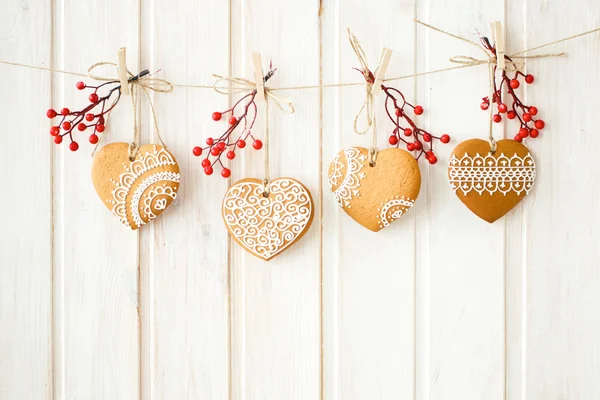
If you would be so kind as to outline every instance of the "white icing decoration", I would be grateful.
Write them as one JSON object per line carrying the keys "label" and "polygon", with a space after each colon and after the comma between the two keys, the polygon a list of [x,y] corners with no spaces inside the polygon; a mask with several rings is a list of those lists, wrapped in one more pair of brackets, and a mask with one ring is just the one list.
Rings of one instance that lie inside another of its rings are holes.
{"label": "white icing decoration", "polygon": [[243,245],[250,252],[262,258],[268,259],[286,249],[305,230],[313,212],[313,208],[309,193],[302,185],[290,179],[283,178],[272,181],[269,186],[269,198],[264,198],[263,193],[263,184],[251,182],[241,182],[229,188],[223,202],[223,212],[224,218],[232,233]]}
{"label": "white icing decoration", "polygon": [[454,192],[461,190],[465,196],[472,191],[482,194],[487,191],[490,195],[499,192],[505,195],[511,191],[518,195],[524,192],[528,194],[532,187],[536,176],[535,162],[529,152],[523,159],[516,154],[509,158],[502,153],[497,157],[490,155],[482,156],[477,153],[473,158],[466,154],[460,160],[453,154],[449,166],[449,181]]}
{"label": "white icing decoration", "polygon": [[[135,224],[139,227],[145,224],[140,215],[139,210],[139,206],[140,200],[146,190],[152,185],[158,182],[167,181],[176,182],[180,182],[180,175],[177,173],[167,171],[163,171],[146,177],[136,189],[132,197],[130,207],[131,214]],[[158,195],[166,195],[170,197],[174,200],[176,197],[176,192],[169,186],[164,185],[161,187],[159,186],[151,190],[146,196],[144,200],[144,206],[143,211],[149,220],[156,218],[156,216],[152,211],[152,202]]]}
{"label": "white icing decoration", "polygon": [[[113,204],[112,210],[113,214],[126,226],[131,228],[130,224],[127,218],[127,210],[126,199],[131,189],[138,179],[145,173],[154,169],[170,165],[176,165],[176,162],[170,153],[163,148],[158,151],[155,145],[154,152],[140,153],[140,157],[128,165],[124,163],[123,165],[126,172],[122,173],[117,181],[111,180],[117,187],[112,191],[113,199],[106,202]],[[180,182],[180,177],[179,173],[169,172],[160,172],[149,176],[137,187],[132,199],[132,203],[130,208],[134,222],[138,228],[144,224],[139,214],[139,202],[145,190],[153,184],[165,180],[165,181]],[[176,195],[174,192],[168,195],[174,199]],[[154,214],[150,210],[151,218],[155,218]]]}
{"label": "white icing decoration", "polygon": [[381,207],[378,211],[378,222],[381,229],[388,226],[397,219],[401,217],[408,209],[414,205],[415,201],[409,198],[402,196],[396,196],[391,199],[387,199],[385,203],[381,203]]}
{"label": "white icing decoration", "polygon": [[[346,206],[346,207],[350,208],[350,201],[353,196],[358,196],[360,192],[356,189],[360,186],[360,180],[365,178],[364,172],[360,172],[363,166],[363,163],[366,158],[362,155],[358,149],[354,148],[346,148],[344,152],[346,159],[346,173],[343,181],[339,187],[332,193],[337,203],[342,207]],[[338,180],[342,176],[341,171],[343,164],[339,160],[339,153],[333,161],[333,170],[329,180],[330,187],[333,189],[333,185],[337,184]]]}

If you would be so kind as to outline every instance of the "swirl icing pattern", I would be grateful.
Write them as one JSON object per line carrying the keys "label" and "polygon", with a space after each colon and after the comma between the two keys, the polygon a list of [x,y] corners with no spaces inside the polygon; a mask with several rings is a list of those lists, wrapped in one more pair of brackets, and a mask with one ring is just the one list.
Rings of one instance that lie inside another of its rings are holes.
{"label": "swirl icing pattern", "polygon": [[162,213],[176,198],[180,180],[179,168],[173,155],[165,148],[159,145],[145,145],[140,147],[134,160],[129,161],[129,145],[125,143],[111,143],[100,150],[94,159],[92,175],[97,192],[114,215],[122,224],[134,230],[144,225]]}
{"label": "swirl icing pattern", "polygon": [[229,188],[225,196],[222,209],[224,221],[230,233],[237,242],[249,252],[256,256],[265,260],[271,259],[300,239],[309,228],[312,222],[314,209],[312,198],[309,191],[299,182],[290,178],[278,178],[269,183],[269,197],[263,196],[264,188],[262,182],[257,179],[243,179]]}

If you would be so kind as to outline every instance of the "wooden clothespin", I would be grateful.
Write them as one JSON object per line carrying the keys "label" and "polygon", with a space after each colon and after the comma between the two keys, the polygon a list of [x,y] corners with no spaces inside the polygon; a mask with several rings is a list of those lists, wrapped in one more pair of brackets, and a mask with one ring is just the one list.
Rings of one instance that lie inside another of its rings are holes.
{"label": "wooden clothespin", "polygon": [[118,70],[119,78],[121,86],[121,95],[129,95],[130,93],[128,82],[128,76],[126,64],[126,49],[127,48],[123,47],[118,50]]}
{"label": "wooden clothespin", "polygon": [[257,91],[257,96],[260,101],[265,101],[265,93],[264,78],[262,66],[262,62],[260,53],[252,53],[252,59],[255,79]]}
{"label": "wooden clothespin", "polygon": [[385,78],[385,74],[389,64],[392,53],[392,50],[384,47],[382,50],[379,61],[379,65],[377,69],[375,78],[372,89],[372,95],[375,96],[381,91],[381,85]]}
{"label": "wooden clothespin", "polygon": [[502,23],[499,21],[495,21],[491,23],[492,37],[495,43],[496,54],[497,64],[498,68],[505,69],[505,49],[504,36],[502,28]]}

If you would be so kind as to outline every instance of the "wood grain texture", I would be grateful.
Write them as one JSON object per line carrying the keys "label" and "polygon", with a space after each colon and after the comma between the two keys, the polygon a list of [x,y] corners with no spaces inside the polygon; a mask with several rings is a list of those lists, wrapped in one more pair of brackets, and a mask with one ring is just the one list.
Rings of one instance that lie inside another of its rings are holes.
{"label": "wood grain texture", "polygon": [[[468,138],[487,138],[489,115],[478,108],[482,98],[489,94],[488,72],[485,65],[477,67],[426,76],[418,79],[418,100],[424,104],[428,129],[438,134],[448,133],[453,139],[449,145],[437,144],[439,165],[425,172],[422,193],[417,209],[421,211],[417,227],[417,308],[417,399],[446,399],[450,398],[495,400],[504,398],[504,240],[505,234],[504,219],[491,225],[471,213],[454,194],[449,186],[446,167],[453,146]],[[487,33],[490,21],[503,18],[503,2],[483,3],[470,0],[451,2],[431,0],[419,3],[417,14],[418,18],[452,33],[478,41],[477,30]],[[419,70],[434,70],[449,66],[448,57],[461,54],[479,57],[483,54],[474,47],[438,33],[418,27],[417,38],[421,51],[418,61]],[[496,137],[502,138],[502,130],[496,128]]]}
{"label": "wood grain texture", "polygon": [[[136,271],[138,250],[138,235],[124,228],[106,208],[96,194],[91,181],[91,157],[92,147],[87,141],[87,135],[75,136],[81,148],[76,154],[68,150],[66,139],[61,146],[55,146],[54,193],[55,222],[54,235],[55,267],[54,274],[55,312],[55,368],[54,373],[55,397],[61,399],[124,399],[137,398],[139,391],[139,357]],[[128,68],[135,71],[138,67],[138,2],[133,0],[112,0],[93,3],[66,0],[55,3],[53,55],[55,67],[75,71],[86,71],[89,65],[102,60],[116,60],[118,48],[125,46],[128,50]],[[75,90],[75,83],[82,78],[65,75],[55,75],[53,108],[81,108],[88,103],[88,94]],[[132,111],[129,98],[124,98],[110,118],[110,129],[101,142],[132,141]],[[115,68],[106,68],[103,73],[116,75]],[[108,20],[112,23],[109,30],[106,26]]]}
{"label": "wood grain texture", "polygon": [[[597,243],[600,238],[598,201],[600,192],[599,176],[600,168],[594,160],[600,147],[600,140],[597,132],[598,116],[596,112],[599,100],[591,88],[597,88],[600,80],[597,71],[599,48],[596,38],[592,36],[554,47],[552,51],[566,51],[569,58],[539,60],[528,64],[528,70],[539,79],[527,88],[527,99],[541,110],[542,118],[548,122],[547,127],[531,146],[538,162],[539,175],[531,199],[523,204],[523,253],[520,264],[523,280],[521,342],[521,353],[514,361],[520,361],[522,391],[520,399],[572,398],[591,399],[600,397],[600,313],[600,276],[598,270],[600,251]],[[600,4],[584,1],[565,3],[528,0],[519,7],[515,4],[509,8],[509,15],[524,13],[525,39],[522,47],[530,47],[597,27]],[[584,6],[586,13],[574,12]],[[543,21],[556,20],[552,25]],[[579,106],[583,98],[586,106]]]}
{"label": "wood grain texture", "polygon": [[[178,89],[171,93],[153,95],[161,135],[179,162],[181,170],[181,189],[173,206],[148,229],[141,231],[140,257],[142,339],[142,399],[226,399],[228,395],[228,301],[227,234],[221,218],[220,200],[228,184],[217,172],[209,177],[204,175],[200,166],[201,159],[193,156],[190,149],[223,130],[226,122],[216,123],[210,117],[212,111],[226,108],[227,98],[208,90]],[[227,74],[229,66],[228,27],[229,7],[227,2],[212,0],[177,0],[172,2],[145,1],[142,6],[142,41],[145,45],[142,60],[143,66],[174,82],[208,83],[212,73]],[[148,102],[144,102],[143,136],[147,142],[157,142]],[[210,18],[221,23],[207,23],[209,16],[205,11],[210,9]]]}
{"label": "wood grain texture", "polygon": [[[413,321],[414,315],[415,209],[419,207],[420,199],[408,213],[389,227],[377,233],[369,232],[341,211],[329,192],[324,195],[323,247],[324,251],[324,281],[325,397],[333,399],[398,398],[412,398],[414,375],[414,338]],[[381,5],[377,12],[370,13],[371,1],[327,1],[324,6],[324,82],[360,82],[362,75],[351,68],[360,66],[348,40],[347,27],[355,34],[366,53],[371,68],[375,68],[382,46],[394,49],[387,76],[409,75],[414,72],[414,27],[411,21],[414,16],[415,3],[411,1],[389,2]],[[352,146],[371,147],[372,135],[359,136],[354,132],[353,121],[364,100],[364,87],[349,87],[340,89],[329,89],[324,93],[323,184],[328,191],[327,172],[329,163],[339,150]],[[378,144],[384,148],[391,129],[384,114],[381,94],[377,103],[379,136]],[[395,82],[409,99],[414,99],[414,79]]]}
{"label": "wood grain texture", "polygon": [[[51,97],[51,81],[49,73],[0,65],[0,120],[2,124],[2,143],[0,147],[0,175],[3,179],[0,201],[4,214],[2,220],[3,228],[0,232],[0,399],[51,399],[53,366],[52,347],[52,149],[48,133],[50,126],[47,119],[32,116],[42,115]],[[40,66],[49,66],[51,61],[50,45],[51,41],[51,1],[2,3],[0,15],[0,57]]]}
{"label": "wood grain texture", "polygon": [[[268,263],[251,256],[229,238],[221,218],[221,201],[228,185],[244,177],[263,178],[263,154],[247,146],[231,164],[232,178],[205,177],[191,148],[223,132],[227,123],[211,121],[211,112],[226,109],[237,96],[220,95],[210,90],[176,88],[171,94],[151,93],[163,137],[180,164],[182,181],[178,199],[160,218],[135,233],[121,226],[96,196],[90,177],[91,148],[85,135],[78,135],[79,152],[50,144],[45,109],[85,106],[88,93],[75,90],[76,77],[0,65],[0,118],[4,131],[0,154],[0,170],[5,181],[0,199],[5,229],[0,234],[0,400],[160,399],[329,400],[375,399],[448,400],[539,400],[600,398],[600,323],[599,222],[600,170],[595,156],[600,148],[597,86],[598,40],[594,35],[539,51],[567,51],[569,57],[527,61],[527,71],[535,75],[535,83],[520,88],[525,101],[537,105],[546,125],[539,138],[526,143],[536,160],[538,176],[532,193],[506,216],[491,226],[468,211],[449,188],[446,165],[453,146],[465,139],[487,137],[488,114],[479,110],[480,99],[489,93],[485,66],[390,82],[426,111],[416,121],[432,133],[452,135],[451,145],[437,144],[438,164],[432,167],[421,161],[422,190],[413,209],[387,229],[374,234],[356,224],[337,207],[327,185],[328,162],[345,146],[370,146],[372,137],[355,135],[351,124],[364,99],[364,86],[276,92],[293,101],[297,113],[286,116],[271,102],[269,119],[271,143],[271,177],[289,176],[300,180],[312,193],[317,211],[311,228],[299,242]],[[504,0],[499,2],[424,0],[383,1],[351,0],[296,1],[242,0],[128,0],[122,1],[24,0],[2,4],[0,15],[0,59],[83,72],[95,61],[115,60],[118,47],[126,46],[130,71],[146,68],[175,83],[212,84],[212,73],[252,78],[251,52],[260,51],[265,66],[271,58],[278,71],[268,84],[276,87],[360,81],[358,62],[347,40],[347,27],[357,35],[374,67],[383,46],[393,49],[388,77],[448,67],[450,55],[482,56],[476,48],[413,24],[414,17],[477,42],[477,30],[487,35],[492,19],[506,22],[508,53],[597,27],[600,6],[592,1]],[[132,109],[125,97],[111,117],[103,143],[132,140]],[[148,100],[141,98],[138,113],[144,143],[156,142]],[[378,102],[378,145],[384,149],[391,128]],[[513,121],[494,126],[497,139],[513,137],[518,127]],[[264,138],[264,120],[261,113],[254,133]]]}
{"label": "wood grain texture", "polygon": [[[232,298],[232,399],[263,399],[267,398],[304,399],[319,398],[320,383],[320,309],[319,296],[320,246],[319,239],[320,213],[316,211],[312,227],[297,244],[267,263],[247,253],[233,243],[231,248]],[[278,68],[276,75],[268,82],[272,85],[285,86],[314,84],[318,78],[318,2],[287,2],[276,6],[269,0],[232,1],[232,75],[252,79],[251,52],[261,52],[264,71],[269,60]],[[270,133],[270,178],[291,177],[300,181],[311,191],[313,198],[319,199],[320,169],[319,165],[318,96],[317,91],[292,91],[277,94],[292,100],[297,108],[293,115],[284,114],[271,102],[269,119]],[[243,163],[237,163],[232,181],[245,177],[264,178],[263,150],[257,152],[247,147],[243,152]],[[254,131],[260,137],[264,137],[264,118],[261,112]],[[215,194],[216,199],[221,199],[222,194]]]}

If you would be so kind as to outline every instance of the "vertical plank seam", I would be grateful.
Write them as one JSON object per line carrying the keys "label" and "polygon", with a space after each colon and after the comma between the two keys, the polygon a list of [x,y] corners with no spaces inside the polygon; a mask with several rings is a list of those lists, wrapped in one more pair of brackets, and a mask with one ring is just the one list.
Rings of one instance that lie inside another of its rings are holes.
{"label": "vertical plank seam", "polygon": [[[503,280],[502,284],[503,306],[503,376],[504,384],[502,385],[503,395],[503,399],[507,400],[508,370],[508,353],[507,349],[508,341],[508,322],[507,285],[508,279],[507,275],[508,271],[507,264],[507,254],[509,250],[507,243],[508,234],[507,229],[508,226],[507,217],[503,219],[503,229],[504,233],[503,238]],[[507,36],[508,29],[507,18],[507,4],[508,0],[503,0],[503,14],[502,18],[505,26],[504,35]],[[506,135],[506,131],[504,123],[503,126],[503,139]]]}
{"label": "vertical plank seam", "polygon": [[[233,322],[232,313],[232,279],[233,279],[231,262],[232,258],[232,241],[231,236],[227,233],[227,252],[226,250],[227,257],[227,314],[227,339],[228,375],[228,399],[233,400],[233,370],[232,366],[233,362],[232,345],[232,326]],[[228,5],[228,62],[228,76],[232,76],[233,65],[232,54],[232,25],[233,11],[232,0],[228,0]],[[232,97],[231,90],[229,90],[230,94],[228,96],[228,107],[231,107],[232,103]],[[227,178],[228,185],[231,185],[231,178]],[[229,81],[228,85],[230,88],[231,84]]]}
{"label": "vertical plank seam", "polygon": [[[527,396],[527,389],[526,385],[527,381],[526,367],[527,363],[527,330],[527,264],[528,252],[527,217],[526,208],[522,205],[525,215],[521,222],[521,255],[522,259],[521,268],[521,288],[520,292],[521,298],[520,306],[521,310],[520,333],[521,348],[520,367],[520,375],[521,379],[520,386],[520,392],[521,400],[526,400]],[[527,29],[527,0],[523,0],[523,48],[526,48],[528,40]],[[527,96],[527,87],[525,91]]]}
{"label": "vertical plank seam", "polygon": [[[54,178],[55,168],[55,155],[52,143],[49,148],[50,154],[50,173],[51,213],[50,217],[51,221],[51,234],[50,240],[51,248],[51,259],[50,272],[51,276],[50,285],[51,305],[49,345],[50,345],[51,358],[50,362],[48,398],[55,400],[55,386],[54,382],[56,377],[56,358],[55,339],[56,323],[55,325],[56,309],[55,276],[56,261],[55,260],[56,253],[55,248],[55,206],[54,202],[55,194],[55,182]],[[54,42],[55,30],[54,22],[55,0],[50,0],[50,55],[50,67],[54,69]],[[54,94],[54,74],[49,73],[50,81],[50,104],[53,104]]]}
{"label": "vertical plank seam", "polygon": [[319,384],[320,394],[320,399],[324,400],[324,392],[325,388],[324,375],[325,356],[324,341],[324,307],[323,300],[324,296],[323,285],[324,272],[323,263],[323,85],[323,23],[323,0],[319,0],[318,5],[318,67],[319,73],[318,77],[319,81],[319,117],[318,121],[319,141],[319,214],[320,221],[319,226],[319,283],[320,339],[320,380]]}
{"label": "vertical plank seam", "polygon": [[[137,317],[138,339],[138,395],[141,400],[143,399],[143,367],[144,363],[143,350],[143,314],[142,291],[142,273],[140,253],[141,244],[140,230],[137,230],[136,235],[136,243],[137,247],[136,251],[137,275]],[[137,63],[139,67],[141,61],[142,33],[141,25],[142,7],[142,0],[138,0],[137,5],[137,40],[138,44],[137,53]],[[141,115],[142,109],[137,114],[142,121]]]}
{"label": "vertical plank seam", "polygon": [[[137,317],[138,339],[138,395],[140,400],[143,400],[143,367],[144,363],[143,350],[143,323],[142,316],[143,312],[142,293],[142,276],[140,247],[141,236],[139,228],[136,233],[136,243],[137,247],[136,251],[137,275]],[[142,32],[141,24],[142,12],[142,0],[138,0],[137,5],[137,40],[138,44],[137,55],[137,59],[138,69],[141,62]],[[141,115],[142,108],[137,114],[142,121]]]}
{"label": "vertical plank seam", "polygon": [[[413,219],[413,295],[412,336],[413,335],[412,341],[413,349],[412,355],[413,373],[412,389],[413,395],[413,400],[416,400],[417,374],[417,275],[418,255],[417,242],[418,238],[417,231],[418,227],[417,218],[417,214],[415,211]],[[417,27],[415,23],[413,23],[413,74],[416,73],[417,67]],[[417,77],[413,78],[413,89],[416,99],[418,92]],[[429,213],[429,178],[427,181],[427,204],[426,202],[427,216]],[[413,4],[413,18],[417,18],[417,0]]]}
{"label": "vertical plank seam", "polygon": [[[418,232],[417,213],[414,214],[413,245],[413,304],[412,327],[412,332],[413,338],[412,342],[413,348],[412,361],[413,367],[412,396],[413,400],[416,400],[417,394],[417,308],[418,297],[417,293],[418,287],[417,277],[418,257],[418,244],[417,246],[418,237],[417,230]],[[418,52],[417,39],[417,24],[413,24],[413,74],[417,72],[418,63],[417,50]],[[426,203],[427,217],[429,214],[429,201],[430,197],[429,182],[430,182],[428,173],[427,186],[427,192]],[[418,94],[418,88],[417,79],[416,76],[413,80],[413,90],[416,98]],[[413,18],[417,18],[417,0],[413,4]],[[429,173],[429,168],[427,170]]]}
{"label": "vertical plank seam", "polygon": [[[53,237],[53,262],[52,276],[53,326],[53,342],[52,346],[53,356],[53,398],[66,398],[67,388],[66,389],[65,342],[65,314],[64,301],[65,295],[64,272],[64,221],[60,221],[59,226],[59,233],[61,236],[60,244],[63,248],[60,253],[61,261],[57,262],[56,257],[57,253],[56,248],[56,237],[57,207],[55,207],[56,186],[55,173],[57,169],[57,161],[56,152],[53,151],[53,156],[52,181],[53,185],[52,194],[52,203],[53,223],[52,227]],[[57,0],[52,0],[52,14],[51,18],[52,22],[51,67],[56,67],[56,58],[55,45],[57,42],[62,44],[59,48],[62,53],[62,61],[61,66],[64,67],[64,0],[60,0],[57,6]],[[52,104],[56,96],[55,90],[56,88],[54,76],[52,74]],[[61,13],[60,23],[63,24],[57,36],[57,13]],[[60,187],[59,194],[64,195],[64,179],[59,181]],[[58,207],[61,211],[59,216],[64,219],[63,204],[62,202]],[[60,322],[56,318],[56,312],[60,307]],[[58,377],[61,381],[59,385],[56,384],[56,378],[57,370],[59,370]],[[61,153],[60,162],[64,162],[64,154]],[[57,273],[58,268],[62,268],[61,274]],[[57,393],[57,386],[61,393]],[[61,282],[57,282],[57,274],[59,280]]]}

